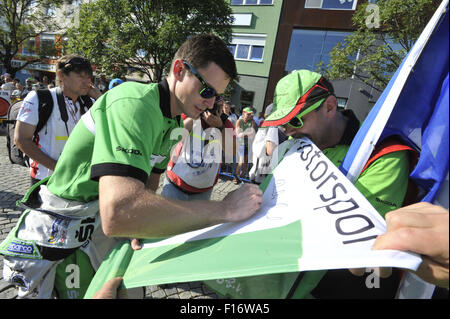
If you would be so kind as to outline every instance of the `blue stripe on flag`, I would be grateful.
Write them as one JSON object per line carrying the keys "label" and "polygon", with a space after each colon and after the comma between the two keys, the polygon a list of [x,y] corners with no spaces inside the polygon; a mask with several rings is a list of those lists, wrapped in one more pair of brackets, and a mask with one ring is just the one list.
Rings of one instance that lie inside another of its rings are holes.
{"label": "blue stripe on flag", "polygon": [[[378,140],[373,140],[374,143],[392,135],[400,135],[408,144],[421,152],[420,160],[410,177],[425,191],[424,201],[433,201],[439,191],[442,182],[448,173],[449,149],[448,137],[449,133],[448,127],[449,105],[448,95],[449,43],[449,19],[447,10],[440,20],[408,77],[406,82],[383,130]],[[352,165],[357,164],[355,157],[360,150],[366,148],[368,153],[373,150],[373,145],[364,145],[363,141],[371,127],[375,124],[385,105],[386,99],[395,82],[404,70],[405,62],[409,56],[410,52],[392,78],[388,85],[367,117],[355,138],[340,168],[343,173],[347,175]]]}

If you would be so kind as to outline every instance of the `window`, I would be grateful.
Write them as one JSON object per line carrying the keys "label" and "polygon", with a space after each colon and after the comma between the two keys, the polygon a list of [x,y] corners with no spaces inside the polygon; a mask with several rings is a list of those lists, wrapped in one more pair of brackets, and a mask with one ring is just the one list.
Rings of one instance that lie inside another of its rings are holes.
{"label": "window", "polygon": [[233,56],[235,56],[236,50],[236,46],[238,46],[234,44],[230,44],[229,46],[228,44],[228,49],[229,49]]}
{"label": "window", "polygon": [[272,5],[274,0],[231,0],[231,5]]}
{"label": "window", "polygon": [[233,34],[233,38],[231,42],[228,47],[236,60],[243,60],[261,62],[263,61],[263,57],[266,35],[237,34]]}
{"label": "window", "polygon": [[264,48],[263,46],[252,46],[251,54],[250,59],[251,60],[258,61],[262,61]]}
{"label": "window", "polygon": [[305,8],[310,9],[316,9],[337,10],[356,10],[357,0],[306,0],[305,3]]}
{"label": "window", "polygon": [[237,47],[236,58],[239,59],[248,59],[248,57],[250,50],[250,45],[240,44],[238,44]]}
{"label": "window", "polygon": [[329,63],[330,59],[329,54],[331,50],[338,42],[342,42],[351,33],[347,32],[315,30],[294,29],[292,34],[288,54],[286,65],[286,71],[289,72],[298,69],[307,69],[312,71],[316,71],[320,62],[326,67]]}
{"label": "window", "polygon": [[40,48],[42,53],[46,55],[52,55],[54,54],[55,44],[55,35],[53,34],[41,34],[40,39]]}
{"label": "window", "polygon": [[25,55],[33,55],[35,51],[35,40],[34,38],[30,38],[30,39],[24,42],[22,46],[22,54]]}
{"label": "window", "polygon": [[242,90],[240,96],[240,98],[241,104],[243,108],[248,106],[252,107],[253,105],[254,98],[255,92]]}
{"label": "window", "polygon": [[233,20],[233,26],[251,26],[253,14],[251,13],[234,13],[236,14],[232,14]]}
{"label": "window", "polygon": [[343,98],[337,97],[337,104],[339,108],[343,108],[345,109],[347,105],[348,98]]}

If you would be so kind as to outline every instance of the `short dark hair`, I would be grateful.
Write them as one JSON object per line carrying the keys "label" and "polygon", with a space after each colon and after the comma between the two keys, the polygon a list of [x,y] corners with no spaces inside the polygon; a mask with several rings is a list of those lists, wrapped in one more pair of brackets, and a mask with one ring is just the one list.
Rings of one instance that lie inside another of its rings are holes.
{"label": "short dark hair", "polygon": [[66,55],[57,60],[57,71],[61,70],[64,74],[68,75],[70,72],[74,72],[79,73],[85,72],[92,76],[93,72],[91,64],[87,59],[81,56],[77,55]]}
{"label": "short dark hair", "polygon": [[225,42],[216,36],[211,34],[202,34],[198,35],[195,35],[187,39],[180,47],[175,54],[172,64],[177,59],[185,60],[197,69],[207,67],[210,62],[214,62],[233,80],[237,79],[237,70],[233,55],[232,55]]}

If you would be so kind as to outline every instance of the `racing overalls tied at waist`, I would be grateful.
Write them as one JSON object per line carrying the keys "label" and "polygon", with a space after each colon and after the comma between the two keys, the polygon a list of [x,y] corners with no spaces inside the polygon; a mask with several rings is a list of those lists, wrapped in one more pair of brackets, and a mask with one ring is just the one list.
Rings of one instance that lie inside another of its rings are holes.
{"label": "racing overalls tied at waist", "polygon": [[[30,189],[18,205],[25,209],[16,225],[10,232],[7,237],[0,245],[0,254],[4,255],[3,278],[19,287],[18,298],[51,298],[53,290],[57,265],[80,248],[88,255],[93,268],[97,269],[108,251],[117,243],[116,239],[108,238],[101,232],[98,200],[85,203],[63,199],[50,193],[45,185],[47,177]],[[95,245],[90,243],[96,241]]]}

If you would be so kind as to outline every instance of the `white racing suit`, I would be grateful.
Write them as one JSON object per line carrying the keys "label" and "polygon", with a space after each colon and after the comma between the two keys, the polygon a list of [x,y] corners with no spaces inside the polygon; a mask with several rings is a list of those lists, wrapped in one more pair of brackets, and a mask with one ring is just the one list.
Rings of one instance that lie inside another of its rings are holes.
{"label": "white racing suit", "polygon": [[111,248],[120,240],[106,237],[100,227],[99,205],[97,200],[86,203],[68,200],[56,196],[49,192],[44,182],[35,185],[30,189],[21,202],[21,206],[26,208],[16,225],[0,245],[0,254],[4,255],[3,278],[19,287],[18,298],[51,298],[53,290],[57,265],[79,248],[88,255],[92,266],[96,271]]}

